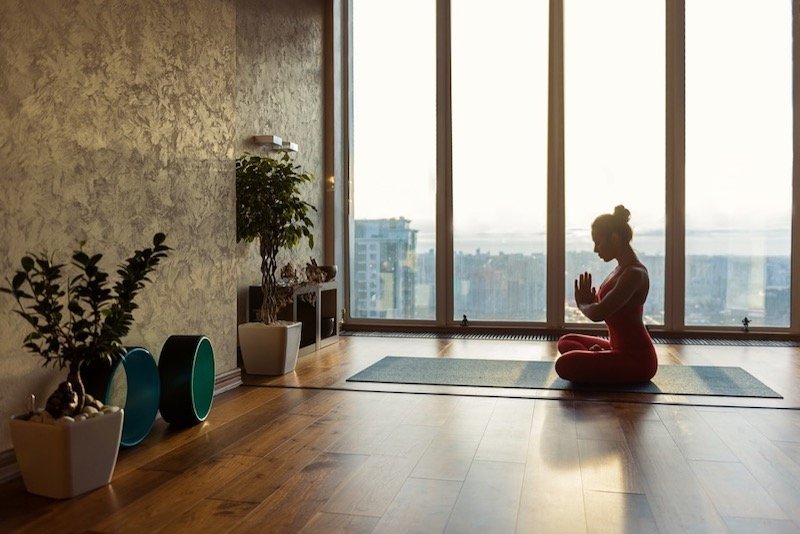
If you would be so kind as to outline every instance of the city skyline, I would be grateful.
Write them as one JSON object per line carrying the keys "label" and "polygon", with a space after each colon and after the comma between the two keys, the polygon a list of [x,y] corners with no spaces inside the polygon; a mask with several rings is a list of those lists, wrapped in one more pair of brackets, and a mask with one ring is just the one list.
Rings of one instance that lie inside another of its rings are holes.
{"label": "city skyline", "polygon": [[[705,229],[687,230],[685,234],[686,253],[691,255],[706,254],[750,256],[754,255],[775,256],[788,255],[791,245],[791,227],[760,230],[728,228],[724,229]],[[546,232],[517,232],[498,233],[494,232],[474,233],[454,239],[454,251],[473,252],[477,250],[494,252],[515,253],[532,253],[543,251],[546,241]],[[665,230],[639,230],[634,226],[634,236],[632,244],[637,252],[648,254],[664,254]],[[418,226],[408,217],[399,216],[395,217],[359,218],[354,220],[370,220],[395,219],[408,221],[417,233],[417,250],[426,252],[435,248],[435,238],[434,225]],[[568,249],[584,251],[593,249],[589,227],[585,228],[567,228],[565,239]]]}
{"label": "city skyline", "polygon": [[[351,302],[352,316],[391,319],[434,319],[436,303],[436,252],[416,250],[417,234],[407,219],[355,220],[355,255],[351,272],[355,298]],[[791,272],[789,256],[734,256],[705,254],[686,256],[685,321],[687,325],[737,325],[747,316],[754,326],[788,326]],[[452,276],[455,320],[463,314],[478,320],[541,322],[546,318],[546,256],[543,252],[527,253],[476,251],[455,253]],[[651,289],[645,308],[644,319],[647,324],[663,324],[665,275],[663,254],[641,254],[640,258],[650,271]],[[613,267],[613,262],[605,263],[591,251],[566,250],[566,273],[588,270],[596,275],[598,284]],[[565,321],[580,322],[586,321],[571,301],[571,277],[565,276]]]}

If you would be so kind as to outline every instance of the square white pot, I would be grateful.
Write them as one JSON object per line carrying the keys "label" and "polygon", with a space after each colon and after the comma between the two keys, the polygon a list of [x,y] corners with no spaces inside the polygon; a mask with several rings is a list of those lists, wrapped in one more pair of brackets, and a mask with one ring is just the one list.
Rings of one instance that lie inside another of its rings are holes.
{"label": "square white pot", "polygon": [[271,375],[282,375],[293,371],[297,361],[303,323],[279,321],[268,325],[258,322],[241,324],[238,328],[240,348],[245,369],[248,374]]}
{"label": "square white pot", "polygon": [[72,497],[108,484],[112,479],[119,449],[123,423],[123,409],[116,412],[103,414],[83,421],[51,424],[29,421],[13,417],[10,421],[11,435],[16,457],[26,488],[30,493],[60,499]]}

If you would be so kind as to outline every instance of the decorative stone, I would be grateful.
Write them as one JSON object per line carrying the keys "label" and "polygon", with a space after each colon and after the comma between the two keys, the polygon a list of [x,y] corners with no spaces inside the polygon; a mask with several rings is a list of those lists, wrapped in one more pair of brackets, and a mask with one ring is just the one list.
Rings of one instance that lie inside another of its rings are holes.
{"label": "decorative stone", "polygon": [[67,424],[71,424],[75,422],[75,418],[68,416],[63,416],[56,420],[56,424],[60,424],[62,425]]}
{"label": "decorative stone", "polygon": [[85,398],[84,407],[90,407],[100,410],[104,404],[100,400],[88,394],[86,394]]}

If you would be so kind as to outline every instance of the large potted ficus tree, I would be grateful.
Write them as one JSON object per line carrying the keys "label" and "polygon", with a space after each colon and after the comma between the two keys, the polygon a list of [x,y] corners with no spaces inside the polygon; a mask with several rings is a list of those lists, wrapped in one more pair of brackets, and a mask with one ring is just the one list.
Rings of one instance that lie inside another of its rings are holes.
{"label": "large potted ficus tree", "polygon": [[280,251],[296,248],[305,238],[313,249],[313,222],[309,216],[317,208],[302,199],[301,186],[314,180],[313,174],[303,171],[292,159],[286,151],[279,158],[247,154],[236,160],[236,198],[237,241],[257,242],[259,248],[262,297],[258,322],[240,324],[238,328],[240,349],[246,373],[273,375],[291,372],[295,366],[299,350],[301,322],[278,321],[279,310],[292,300],[292,284],[281,284],[278,275],[278,255]]}
{"label": "large potted ficus tree", "polygon": [[13,417],[10,423],[15,454],[27,489],[33,493],[56,498],[70,497],[107,484],[113,474],[122,429],[123,411],[117,407],[109,407],[86,393],[81,373],[85,367],[105,363],[109,365],[125,356],[126,348],[122,343],[132,324],[136,297],[149,281],[148,276],[168,253],[164,234],[156,233],[151,247],[136,251],[117,267],[118,280],[110,286],[109,275],[98,266],[103,254],[88,255],[83,249],[83,242],[73,254],[70,266],[57,263],[46,253],[25,255],[21,260],[21,268],[0,290],[15,298],[15,312],[27,322],[30,331],[24,338],[24,348],[44,360],[43,365],[67,370],[67,377],[47,400],[44,410],[37,408],[34,396],[28,413]]}

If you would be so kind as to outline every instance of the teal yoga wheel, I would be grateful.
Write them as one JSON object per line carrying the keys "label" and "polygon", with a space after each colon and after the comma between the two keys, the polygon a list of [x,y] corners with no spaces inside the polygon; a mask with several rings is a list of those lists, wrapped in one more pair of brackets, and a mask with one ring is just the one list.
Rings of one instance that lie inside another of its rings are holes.
{"label": "teal yoga wheel", "polygon": [[205,420],[210,412],[213,399],[215,376],[215,368],[213,348],[208,338],[201,335],[174,335],[169,337],[162,348],[158,365],[161,387],[161,401],[160,408],[163,419],[169,423],[181,426],[191,426]]}
{"label": "teal yoga wheel", "polygon": [[[120,444],[125,447],[130,447],[138,444],[149,434],[159,410],[160,398],[160,385],[159,370],[152,354],[142,347],[128,348],[124,356],[109,366],[103,363],[83,367],[81,374],[87,393],[107,404],[124,405],[124,419]],[[119,374],[121,368],[124,375]]]}

